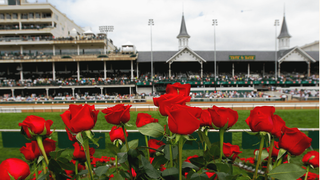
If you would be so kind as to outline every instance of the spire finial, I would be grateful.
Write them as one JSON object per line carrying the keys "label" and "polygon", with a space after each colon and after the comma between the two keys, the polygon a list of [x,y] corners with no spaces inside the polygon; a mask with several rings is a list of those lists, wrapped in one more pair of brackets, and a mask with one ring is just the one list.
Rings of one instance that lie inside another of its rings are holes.
{"label": "spire finial", "polygon": [[184,0],[182,0],[182,16],[184,16]]}
{"label": "spire finial", "polygon": [[285,15],[285,2],[284,4],[284,17]]}

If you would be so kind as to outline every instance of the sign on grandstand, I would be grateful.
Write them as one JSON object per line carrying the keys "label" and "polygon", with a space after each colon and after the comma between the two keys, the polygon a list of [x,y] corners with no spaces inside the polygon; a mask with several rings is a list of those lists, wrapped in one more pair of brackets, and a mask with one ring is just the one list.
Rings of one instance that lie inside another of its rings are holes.
{"label": "sign on grandstand", "polygon": [[255,55],[229,55],[229,60],[255,60]]}

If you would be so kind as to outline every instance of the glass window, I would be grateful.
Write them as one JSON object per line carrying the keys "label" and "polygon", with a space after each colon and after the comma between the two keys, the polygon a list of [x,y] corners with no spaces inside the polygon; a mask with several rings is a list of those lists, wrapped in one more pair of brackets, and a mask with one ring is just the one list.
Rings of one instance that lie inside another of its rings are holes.
{"label": "glass window", "polygon": [[40,18],[40,13],[35,13],[35,18]]}
{"label": "glass window", "polygon": [[11,19],[11,14],[7,13],[6,15],[6,19]]}
{"label": "glass window", "polygon": [[0,19],[4,19],[4,14],[2,13],[0,13]]}
{"label": "glass window", "polygon": [[33,19],[34,17],[34,13],[29,13],[29,18]]}
{"label": "glass window", "polygon": [[12,13],[12,18],[14,19],[18,19],[18,17],[17,13]]}
{"label": "glass window", "polygon": [[28,19],[28,14],[26,13],[22,13],[21,15],[21,19]]}

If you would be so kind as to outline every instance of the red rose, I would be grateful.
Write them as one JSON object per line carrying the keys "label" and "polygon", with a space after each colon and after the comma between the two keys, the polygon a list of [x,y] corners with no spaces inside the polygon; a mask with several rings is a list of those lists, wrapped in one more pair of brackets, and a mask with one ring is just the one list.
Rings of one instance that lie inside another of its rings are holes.
{"label": "red rose", "polygon": [[156,150],[153,150],[153,149],[157,149],[164,145],[165,145],[165,143],[159,140],[155,139],[152,139],[148,140],[148,145],[150,148],[154,148],[152,149],[149,149],[149,153],[151,154],[156,152]]}
{"label": "red rose", "polygon": [[188,158],[184,161],[187,162],[191,163],[190,160],[190,159],[194,158],[198,158],[199,156],[198,155],[194,155],[192,156],[186,157]]}
{"label": "red rose", "polygon": [[301,154],[305,151],[306,148],[310,147],[312,139],[306,136],[306,135],[296,128],[289,128],[285,126],[282,129],[283,134],[282,135],[279,139],[279,147],[285,149],[293,155],[297,155],[297,156]]}
{"label": "red rose", "polygon": [[189,96],[190,92],[191,86],[190,84],[185,84],[183,85],[178,82],[177,82],[173,84],[167,84],[166,90],[166,94],[172,94],[185,96]]}
{"label": "red rose", "polygon": [[238,115],[237,111],[231,110],[233,109],[228,108],[213,106],[212,108],[208,108],[208,112],[210,113],[212,119],[212,123],[217,127],[219,128],[223,128],[226,124],[227,122],[228,124],[228,128],[232,127],[238,120]]}
{"label": "red rose", "polygon": [[238,158],[238,154],[242,153],[242,151],[240,151],[240,149],[238,145],[233,145],[229,143],[223,143],[223,152],[225,156],[225,157],[232,158],[232,160],[235,160],[237,156]]}
{"label": "red rose", "polygon": [[83,105],[75,105],[71,104],[70,106],[69,104],[69,109],[62,114],[60,115],[63,121],[67,127],[68,128],[74,133],[78,133],[82,131],[90,130],[94,127],[97,120],[97,116],[99,112],[99,110],[95,110],[95,109],[94,105],[91,106],[87,104]]}
{"label": "red rose", "polygon": [[156,106],[159,107],[160,114],[164,116],[168,116],[165,110],[166,108],[170,108],[172,106],[177,104],[180,105],[186,105],[186,102],[189,102],[191,98],[192,97],[187,97],[180,95],[166,94],[164,95],[163,95],[158,98],[153,98],[155,107]]}
{"label": "red rose", "polygon": [[281,130],[284,125],[285,127],[285,122],[277,115],[273,115],[275,111],[275,108],[271,106],[264,106],[260,107],[256,107],[252,110],[250,111],[250,115],[246,120],[246,122],[249,126],[252,131],[255,132],[263,131],[268,132],[274,135],[279,138],[281,135]]}
{"label": "red rose", "polygon": [[255,163],[255,159],[252,157],[248,157],[250,158],[240,158],[240,160],[245,162],[246,163],[254,164]]}
{"label": "red rose", "polygon": [[40,156],[40,153],[39,148],[36,141],[31,141],[31,143],[25,143],[26,147],[24,147],[24,146],[20,148],[20,152],[24,155],[27,160],[32,161]]}
{"label": "red rose", "polygon": [[46,154],[48,154],[53,151],[55,151],[56,147],[56,141],[55,141],[51,139],[47,138],[43,140],[43,144]]}
{"label": "red rose", "polygon": [[210,112],[207,110],[203,110],[201,114],[200,121],[200,125],[201,127],[206,126],[212,127],[212,120]]}
{"label": "red rose", "polygon": [[[80,160],[80,161],[84,161],[86,160],[86,156],[84,150],[84,148],[77,142],[76,142],[72,145],[74,146],[73,159]],[[90,158],[92,158],[93,154],[95,153],[95,149],[91,147],[89,149],[90,154]]]}
{"label": "red rose", "polygon": [[47,120],[47,122],[44,118],[32,115],[28,116],[27,116],[25,120],[21,123],[19,123],[19,126],[22,126],[22,133],[26,135],[29,139],[31,139],[36,135],[49,136],[52,132],[50,131],[50,127],[53,123],[53,121],[51,120]]}
{"label": "red rose", "polygon": [[302,162],[307,165],[309,164],[313,166],[315,168],[319,167],[319,152],[315,151],[309,151],[307,154],[306,153],[302,159]]}
{"label": "red rose", "polygon": [[[310,172],[308,174],[307,180],[318,180],[319,178],[319,174],[314,173]],[[301,178],[297,179],[300,180],[304,180],[306,175],[305,173]]]}
{"label": "red rose", "polygon": [[[118,139],[120,139],[123,143],[125,140],[124,133],[122,127],[113,126],[110,132],[109,133],[110,138],[111,142],[113,142]],[[126,135],[128,138],[128,134],[126,130]]]}
{"label": "red rose", "polygon": [[11,158],[4,160],[0,165],[0,174],[1,180],[10,180],[10,178],[9,174],[15,178],[16,179],[24,179],[28,177],[30,173],[30,169],[28,164],[22,160],[15,158]]}
{"label": "red rose", "polygon": [[158,119],[152,118],[152,116],[146,113],[138,113],[137,117],[136,124],[137,127],[141,127],[147,124],[152,123],[158,122]]}
{"label": "red rose", "polygon": [[[208,177],[209,178],[210,178],[216,174],[215,172],[207,172],[209,171],[205,172],[205,173]],[[218,177],[217,176],[213,179],[216,180]]]}
{"label": "red rose", "polygon": [[124,104],[118,104],[112,107],[107,108],[101,111],[105,114],[105,118],[108,123],[116,125],[120,125],[122,123],[127,123],[130,119],[130,107],[133,105],[129,105],[125,106]]}
{"label": "red rose", "polygon": [[187,135],[187,134],[191,134],[200,127],[200,122],[196,117],[198,109],[196,107],[194,110],[190,110],[192,109],[191,107],[187,108],[183,107],[179,105],[175,105],[170,108],[167,108],[166,111],[169,117],[168,120],[168,124],[169,128],[172,133]]}
{"label": "red rose", "polygon": [[[132,177],[136,177],[137,174],[136,173],[134,169],[132,167],[131,169]],[[128,172],[130,172],[129,169]]]}

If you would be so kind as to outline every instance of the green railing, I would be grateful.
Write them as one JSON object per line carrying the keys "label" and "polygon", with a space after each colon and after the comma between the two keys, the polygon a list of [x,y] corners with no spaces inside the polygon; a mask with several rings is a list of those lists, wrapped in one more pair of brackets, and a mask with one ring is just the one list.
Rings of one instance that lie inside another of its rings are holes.
{"label": "green railing", "polygon": [[[257,144],[259,141],[258,137],[250,135],[246,132],[251,132],[251,129],[233,129],[225,133],[224,142],[235,143],[233,144],[241,143],[237,144],[244,149],[255,149],[259,148]],[[20,133],[20,129],[0,129],[2,136],[3,148],[20,148],[26,144],[24,143],[30,142]],[[95,137],[99,137],[99,149],[107,149],[106,144],[111,142],[109,139],[109,134],[110,130],[93,130]],[[300,130],[305,132],[308,136],[308,137],[312,138],[312,148],[319,149],[319,128],[300,128]],[[56,130],[58,138],[58,142],[57,146],[60,148],[73,148],[72,143],[68,138],[68,136],[65,130]],[[145,137],[137,130],[128,130],[128,140],[139,139],[139,146],[145,146]],[[191,135],[198,140],[191,143],[187,143],[184,147],[184,149],[201,149],[202,147],[198,145],[199,138],[198,134],[195,132]],[[219,132],[216,130],[212,130],[208,132],[208,136],[211,142],[215,142],[219,141]],[[233,136],[241,136],[241,142],[233,142]]]}

